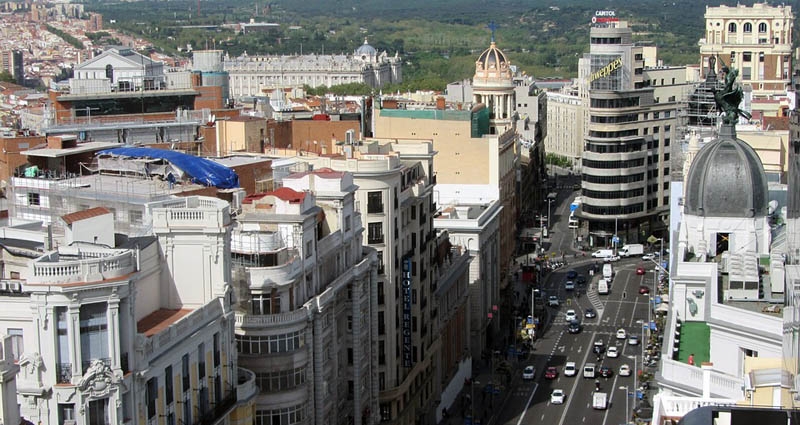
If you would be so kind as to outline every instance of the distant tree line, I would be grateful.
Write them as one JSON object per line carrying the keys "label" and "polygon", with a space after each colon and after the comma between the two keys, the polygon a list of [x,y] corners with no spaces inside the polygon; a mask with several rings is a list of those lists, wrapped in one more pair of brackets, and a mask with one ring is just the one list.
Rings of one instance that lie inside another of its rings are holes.
{"label": "distant tree line", "polygon": [[46,29],[50,32],[56,35],[61,38],[68,43],[76,48],[81,50],[85,48],[84,44],[81,41],[65,32],[54,27],[46,23]]}

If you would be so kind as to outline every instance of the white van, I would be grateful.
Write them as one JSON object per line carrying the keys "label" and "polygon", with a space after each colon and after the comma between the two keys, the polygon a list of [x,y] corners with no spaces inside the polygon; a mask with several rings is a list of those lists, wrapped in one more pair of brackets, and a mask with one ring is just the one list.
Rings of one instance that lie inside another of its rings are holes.
{"label": "white van", "polygon": [[602,258],[611,257],[614,255],[614,251],[611,249],[601,249],[596,251],[591,254],[593,258]]}
{"label": "white van", "polygon": [[613,268],[612,264],[607,263],[603,265],[603,278],[609,281],[612,280],[613,276]]}
{"label": "white van", "polygon": [[586,378],[595,378],[595,375],[596,367],[594,363],[586,363],[583,369],[583,377]]}
{"label": "white van", "polygon": [[609,285],[607,280],[605,279],[600,279],[598,282],[598,294],[601,295],[605,295],[609,294]]}

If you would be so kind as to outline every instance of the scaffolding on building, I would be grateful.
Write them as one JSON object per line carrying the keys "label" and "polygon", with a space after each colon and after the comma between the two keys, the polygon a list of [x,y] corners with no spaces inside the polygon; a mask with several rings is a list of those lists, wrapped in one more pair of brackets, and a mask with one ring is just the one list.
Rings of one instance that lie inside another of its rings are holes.
{"label": "scaffolding on building", "polygon": [[724,82],[715,78],[712,73],[707,79],[688,86],[682,95],[678,107],[678,129],[676,133],[679,143],[675,143],[672,147],[670,167],[673,181],[676,177],[680,179],[684,172],[683,167],[688,146],[688,141],[692,134],[696,134],[701,140],[708,140],[718,133],[720,114],[714,96],[714,92],[724,89]]}

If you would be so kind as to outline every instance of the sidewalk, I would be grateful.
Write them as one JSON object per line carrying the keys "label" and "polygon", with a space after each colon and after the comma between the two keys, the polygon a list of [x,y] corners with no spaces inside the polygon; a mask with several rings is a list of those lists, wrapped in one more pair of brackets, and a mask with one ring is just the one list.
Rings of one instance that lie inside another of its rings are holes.
{"label": "sidewalk", "polygon": [[[497,372],[492,374],[487,361],[481,360],[474,369],[474,378],[468,385],[466,382],[457,400],[448,411],[448,417],[439,423],[446,425],[485,425],[493,423],[494,418],[497,408],[502,405],[503,401],[509,394],[508,386],[505,382],[505,375]],[[492,380],[500,384],[499,394],[493,394],[487,387]],[[473,413],[476,420],[472,421]]]}

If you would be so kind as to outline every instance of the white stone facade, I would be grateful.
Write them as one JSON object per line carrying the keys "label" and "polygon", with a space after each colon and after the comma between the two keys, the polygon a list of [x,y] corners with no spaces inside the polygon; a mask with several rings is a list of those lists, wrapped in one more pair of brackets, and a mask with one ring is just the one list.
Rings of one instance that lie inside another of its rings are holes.
{"label": "white stone facade", "polygon": [[245,54],[235,58],[226,57],[223,64],[224,70],[230,74],[230,96],[236,100],[250,96],[263,96],[278,88],[307,85],[313,88],[324,86],[328,87],[353,83],[363,83],[376,88],[392,83],[402,83],[402,59],[396,55],[391,56],[386,52],[379,52],[370,46],[366,43],[350,54],[320,55],[316,54],[298,55],[264,55],[252,56]]}

